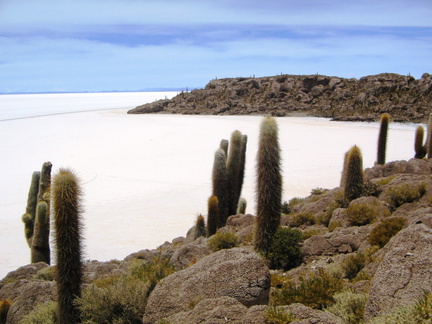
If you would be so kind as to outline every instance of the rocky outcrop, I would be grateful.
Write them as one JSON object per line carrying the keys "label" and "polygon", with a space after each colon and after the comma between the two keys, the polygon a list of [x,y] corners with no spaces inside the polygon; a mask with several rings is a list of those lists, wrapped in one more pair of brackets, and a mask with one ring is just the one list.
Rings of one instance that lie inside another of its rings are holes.
{"label": "rocky outcrop", "polygon": [[432,230],[423,224],[414,224],[401,231],[395,236],[391,240],[384,249],[385,255],[377,270],[371,283],[368,301],[365,308],[365,319],[369,319],[387,312],[396,306],[410,304],[419,299],[424,293],[424,291],[432,291]]}
{"label": "rocky outcrop", "polygon": [[375,75],[362,77],[358,80],[319,75],[285,75],[257,78],[234,78],[213,80],[206,85],[204,89],[197,89],[190,92],[183,92],[172,99],[159,101],[139,106],[129,111],[130,114],[153,113],[198,114],[227,115],[257,115],[270,114],[276,116],[286,116],[294,114],[307,114],[313,116],[333,118],[335,120],[344,120],[367,121],[378,120],[381,114],[385,112],[390,113],[394,121],[426,122],[429,115],[432,102],[432,76],[425,72],[421,79],[389,73]]}
{"label": "rocky outcrop", "polygon": [[202,259],[194,265],[184,270],[176,272],[162,280],[155,288],[149,297],[143,321],[147,323],[153,323],[158,319],[166,317],[176,313],[189,311],[195,304],[204,299],[226,296],[234,298],[245,306],[268,304],[270,285],[270,275],[269,270],[264,260],[251,250],[243,248],[234,248],[226,250],[222,250]]}

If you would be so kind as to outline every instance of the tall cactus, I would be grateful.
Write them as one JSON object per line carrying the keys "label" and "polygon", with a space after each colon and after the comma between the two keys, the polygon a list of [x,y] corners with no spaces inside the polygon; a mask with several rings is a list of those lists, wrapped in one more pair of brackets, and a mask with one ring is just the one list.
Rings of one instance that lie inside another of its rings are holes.
{"label": "tall cactus", "polygon": [[228,211],[229,211],[230,194],[229,187],[229,180],[228,173],[226,165],[226,155],[223,149],[218,149],[215,154],[214,161],[212,176],[212,182],[213,186],[212,195],[217,196],[219,203],[219,207],[218,228],[225,226],[226,221],[229,215]]}
{"label": "tall cactus", "polygon": [[39,187],[40,175],[40,171],[35,171],[32,175],[31,183],[28,195],[27,203],[26,212],[22,217],[22,221],[24,222],[25,226],[24,230],[27,243],[30,248],[31,248],[34,231],[34,223],[36,215],[37,201]]}
{"label": "tall cactus", "polygon": [[429,116],[427,127],[426,145],[427,159],[430,159],[432,156],[432,112]]}
{"label": "tall cactus", "polygon": [[363,160],[362,155],[360,150],[357,146],[353,146],[349,151],[347,155],[347,160],[345,166],[344,174],[345,176],[343,190],[344,188],[344,197],[348,202],[361,196],[364,187],[363,164]]}
{"label": "tall cactus", "polygon": [[80,203],[81,191],[77,177],[74,173],[66,169],[60,169],[53,179],[52,195],[53,201],[53,212],[55,224],[57,263],[57,284],[59,307],[59,313],[60,323],[77,323],[79,318],[79,312],[74,303],[75,299],[81,296],[82,268],[81,241],[81,207]]}
{"label": "tall cactus", "polygon": [[208,206],[207,227],[207,234],[209,237],[215,234],[218,228],[219,222],[219,214],[220,216],[219,207],[219,201],[217,196],[211,196],[208,201]]}
{"label": "tall cactus", "polygon": [[47,202],[43,201],[39,201],[37,205],[37,209],[36,216],[34,224],[34,233],[32,241],[31,252],[31,263],[44,262],[50,265],[50,256],[49,233],[49,208]]}
{"label": "tall cactus", "polygon": [[229,141],[225,139],[222,139],[220,143],[220,148],[224,151],[227,156],[228,154]]}
{"label": "tall cactus", "polygon": [[415,154],[414,158],[423,159],[426,155],[426,147],[423,143],[424,133],[424,129],[421,125],[416,128],[414,146]]}
{"label": "tall cactus", "polygon": [[378,139],[377,160],[376,164],[385,164],[386,156],[387,136],[388,132],[388,128],[390,117],[389,113],[385,113],[381,115],[381,121],[379,135]]}
{"label": "tall cactus", "polygon": [[242,153],[242,146],[243,136],[240,131],[237,130],[232,133],[231,139],[231,143],[227,160],[227,169],[229,180],[229,200],[228,215],[232,215],[236,214],[237,207],[241,192],[241,186],[244,179],[240,179],[240,175],[245,173],[241,171]]}
{"label": "tall cactus", "polygon": [[258,153],[257,158],[257,221],[255,233],[255,249],[265,255],[272,244],[274,235],[280,224],[282,191],[281,158],[278,136],[278,127],[275,119],[267,116],[262,122],[260,128]]}

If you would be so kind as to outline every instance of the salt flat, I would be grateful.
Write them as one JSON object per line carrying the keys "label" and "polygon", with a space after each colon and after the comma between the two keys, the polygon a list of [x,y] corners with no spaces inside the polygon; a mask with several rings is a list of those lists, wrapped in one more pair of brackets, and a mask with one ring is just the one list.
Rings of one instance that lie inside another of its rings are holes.
{"label": "salt flat", "polygon": [[[0,95],[0,133],[4,153],[0,163],[2,175],[0,209],[1,224],[0,239],[5,248],[0,263],[0,278],[12,270],[29,262],[30,252],[24,238],[21,216],[24,212],[32,171],[39,170],[43,162],[52,161],[54,173],[61,167],[69,167],[76,171],[82,182],[84,197],[85,258],[99,260],[122,259],[129,254],[145,248],[154,248],[166,241],[185,234],[194,223],[198,213],[206,214],[207,199],[211,193],[211,173],[214,153],[222,138],[229,139],[231,133],[237,129],[248,136],[247,160],[243,196],[248,202],[248,213],[255,211],[255,162],[260,116],[194,116],[172,115],[126,115],[127,109],[97,110],[118,107],[108,100],[101,106],[84,105],[67,109],[39,108],[39,118],[33,109],[29,114],[6,112]],[[284,201],[296,196],[307,196],[315,187],[332,188],[339,185],[344,153],[353,145],[358,145],[363,153],[365,167],[373,166],[376,156],[376,147],[379,123],[332,122],[327,119],[304,117],[284,117],[278,119],[283,160]],[[413,144],[416,124],[390,124],[387,160],[411,159],[414,155]],[[167,94],[159,92],[158,97],[164,98]]]}

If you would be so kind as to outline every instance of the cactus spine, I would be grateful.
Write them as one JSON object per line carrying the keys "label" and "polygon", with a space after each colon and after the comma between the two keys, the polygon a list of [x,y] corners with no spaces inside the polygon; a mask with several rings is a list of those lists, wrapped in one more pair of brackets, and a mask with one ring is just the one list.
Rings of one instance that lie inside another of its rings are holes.
{"label": "cactus spine", "polygon": [[219,203],[219,213],[217,229],[224,226],[229,215],[228,214],[230,198],[228,173],[226,165],[226,155],[223,149],[218,149],[215,154],[213,169],[212,178],[213,189],[212,194],[213,196],[217,196]]}
{"label": "cactus spine", "polygon": [[361,196],[363,189],[363,162],[362,155],[360,150],[357,146],[353,146],[348,152],[345,167],[346,168],[343,173],[345,177],[344,182],[344,197],[348,202]]}
{"label": "cactus spine", "polygon": [[426,149],[425,145],[423,145],[424,132],[424,128],[422,126],[418,126],[416,130],[415,137],[414,145],[415,153],[415,158],[422,159],[426,156]]}
{"label": "cactus spine", "polygon": [[388,128],[390,117],[389,113],[385,113],[381,115],[381,121],[379,134],[378,141],[377,160],[376,164],[385,164],[386,156],[387,136],[388,132]]}
{"label": "cactus spine", "polygon": [[81,296],[82,267],[81,258],[81,208],[80,204],[81,190],[76,175],[68,169],[60,169],[53,179],[53,186],[52,190],[53,200],[53,210],[55,225],[57,261],[57,285],[59,305],[59,313],[60,323],[74,323],[78,322],[79,316],[79,312],[77,308],[74,304],[74,300]]}
{"label": "cactus spine", "polygon": [[208,207],[207,228],[207,234],[209,237],[215,234],[218,228],[219,221],[218,220],[220,214],[219,209],[219,202],[218,197],[214,195],[209,198],[208,203]]}
{"label": "cactus spine", "polygon": [[273,237],[280,224],[281,209],[282,189],[281,163],[280,150],[278,139],[278,127],[275,119],[267,116],[261,123],[259,138],[259,144],[257,158],[257,222],[255,232],[255,249],[265,255],[273,242]]}
{"label": "cactus spine", "polygon": [[195,228],[194,235],[194,239],[196,239],[202,236],[205,237],[207,236],[207,233],[204,218],[202,215],[198,215]]}

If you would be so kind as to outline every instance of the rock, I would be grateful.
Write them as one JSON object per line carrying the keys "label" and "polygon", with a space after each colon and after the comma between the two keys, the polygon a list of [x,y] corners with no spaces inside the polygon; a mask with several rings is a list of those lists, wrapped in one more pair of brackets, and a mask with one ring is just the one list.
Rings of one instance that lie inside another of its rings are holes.
{"label": "rock", "polygon": [[0,282],[0,288],[1,288],[3,284],[10,282],[16,281],[17,280],[26,279],[30,280],[36,275],[38,271],[44,268],[49,267],[49,265],[43,262],[38,262],[40,263],[35,263],[23,266],[19,268],[18,269],[8,273],[5,278],[3,278]]}
{"label": "rock", "polygon": [[207,239],[203,237],[199,237],[198,239],[190,243],[185,244],[175,251],[170,260],[170,263],[175,267],[176,271],[184,269],[194,264],[201,259],[206,256],[212,253],[211,249],[209,249],[206,243]]}
{"label": "rock", "polygon": [[291,313],[295,316],[295,320],[291,323],[300,324],[313,324],[317,323],[328,324],[341,324],[343,323],[341,319],[335,315],[330,313],[310,308],[298,303],[296,303],[286,306],[280,306],[279,308],[284,309],[287,313]]}
{"label": "rock", "polygon": [[422,296],[425,290],[432,291],[432,229],[423,224],[414,224],[396,234],[383,249],[384,256],[376,271],[371,283],[369,298],[365,308],[365,319],[367,320],[387,312],[396,306],[413,303]]}
{"label": "rock", "polygon": [[184,270],[179,271],[167,277],[157,285],[149,297],[144,318],[144,323],[152,323],[156,320],[184,311],[189,311],[191,304],[203,299],[226,296],[234,298],[246,306],[268,304],[270,285],[270,274],[266,263],[255,253],[249,249],[243,248],[234,248],[216,252],[202,259],[194,265]]}
{"label": "rock", "polygon": [[22,318],[30,312],[37,304],[46,302],[52,300],[56,300],[56,284],[51,281],[46,281],[36,280],[32,281],[24,280],[19,280],[13,283],[7,284],[0,290],[0,297],[12,300],[12,305],[8,312],[7,321],[8,324],[16,324],[20,322]]}

